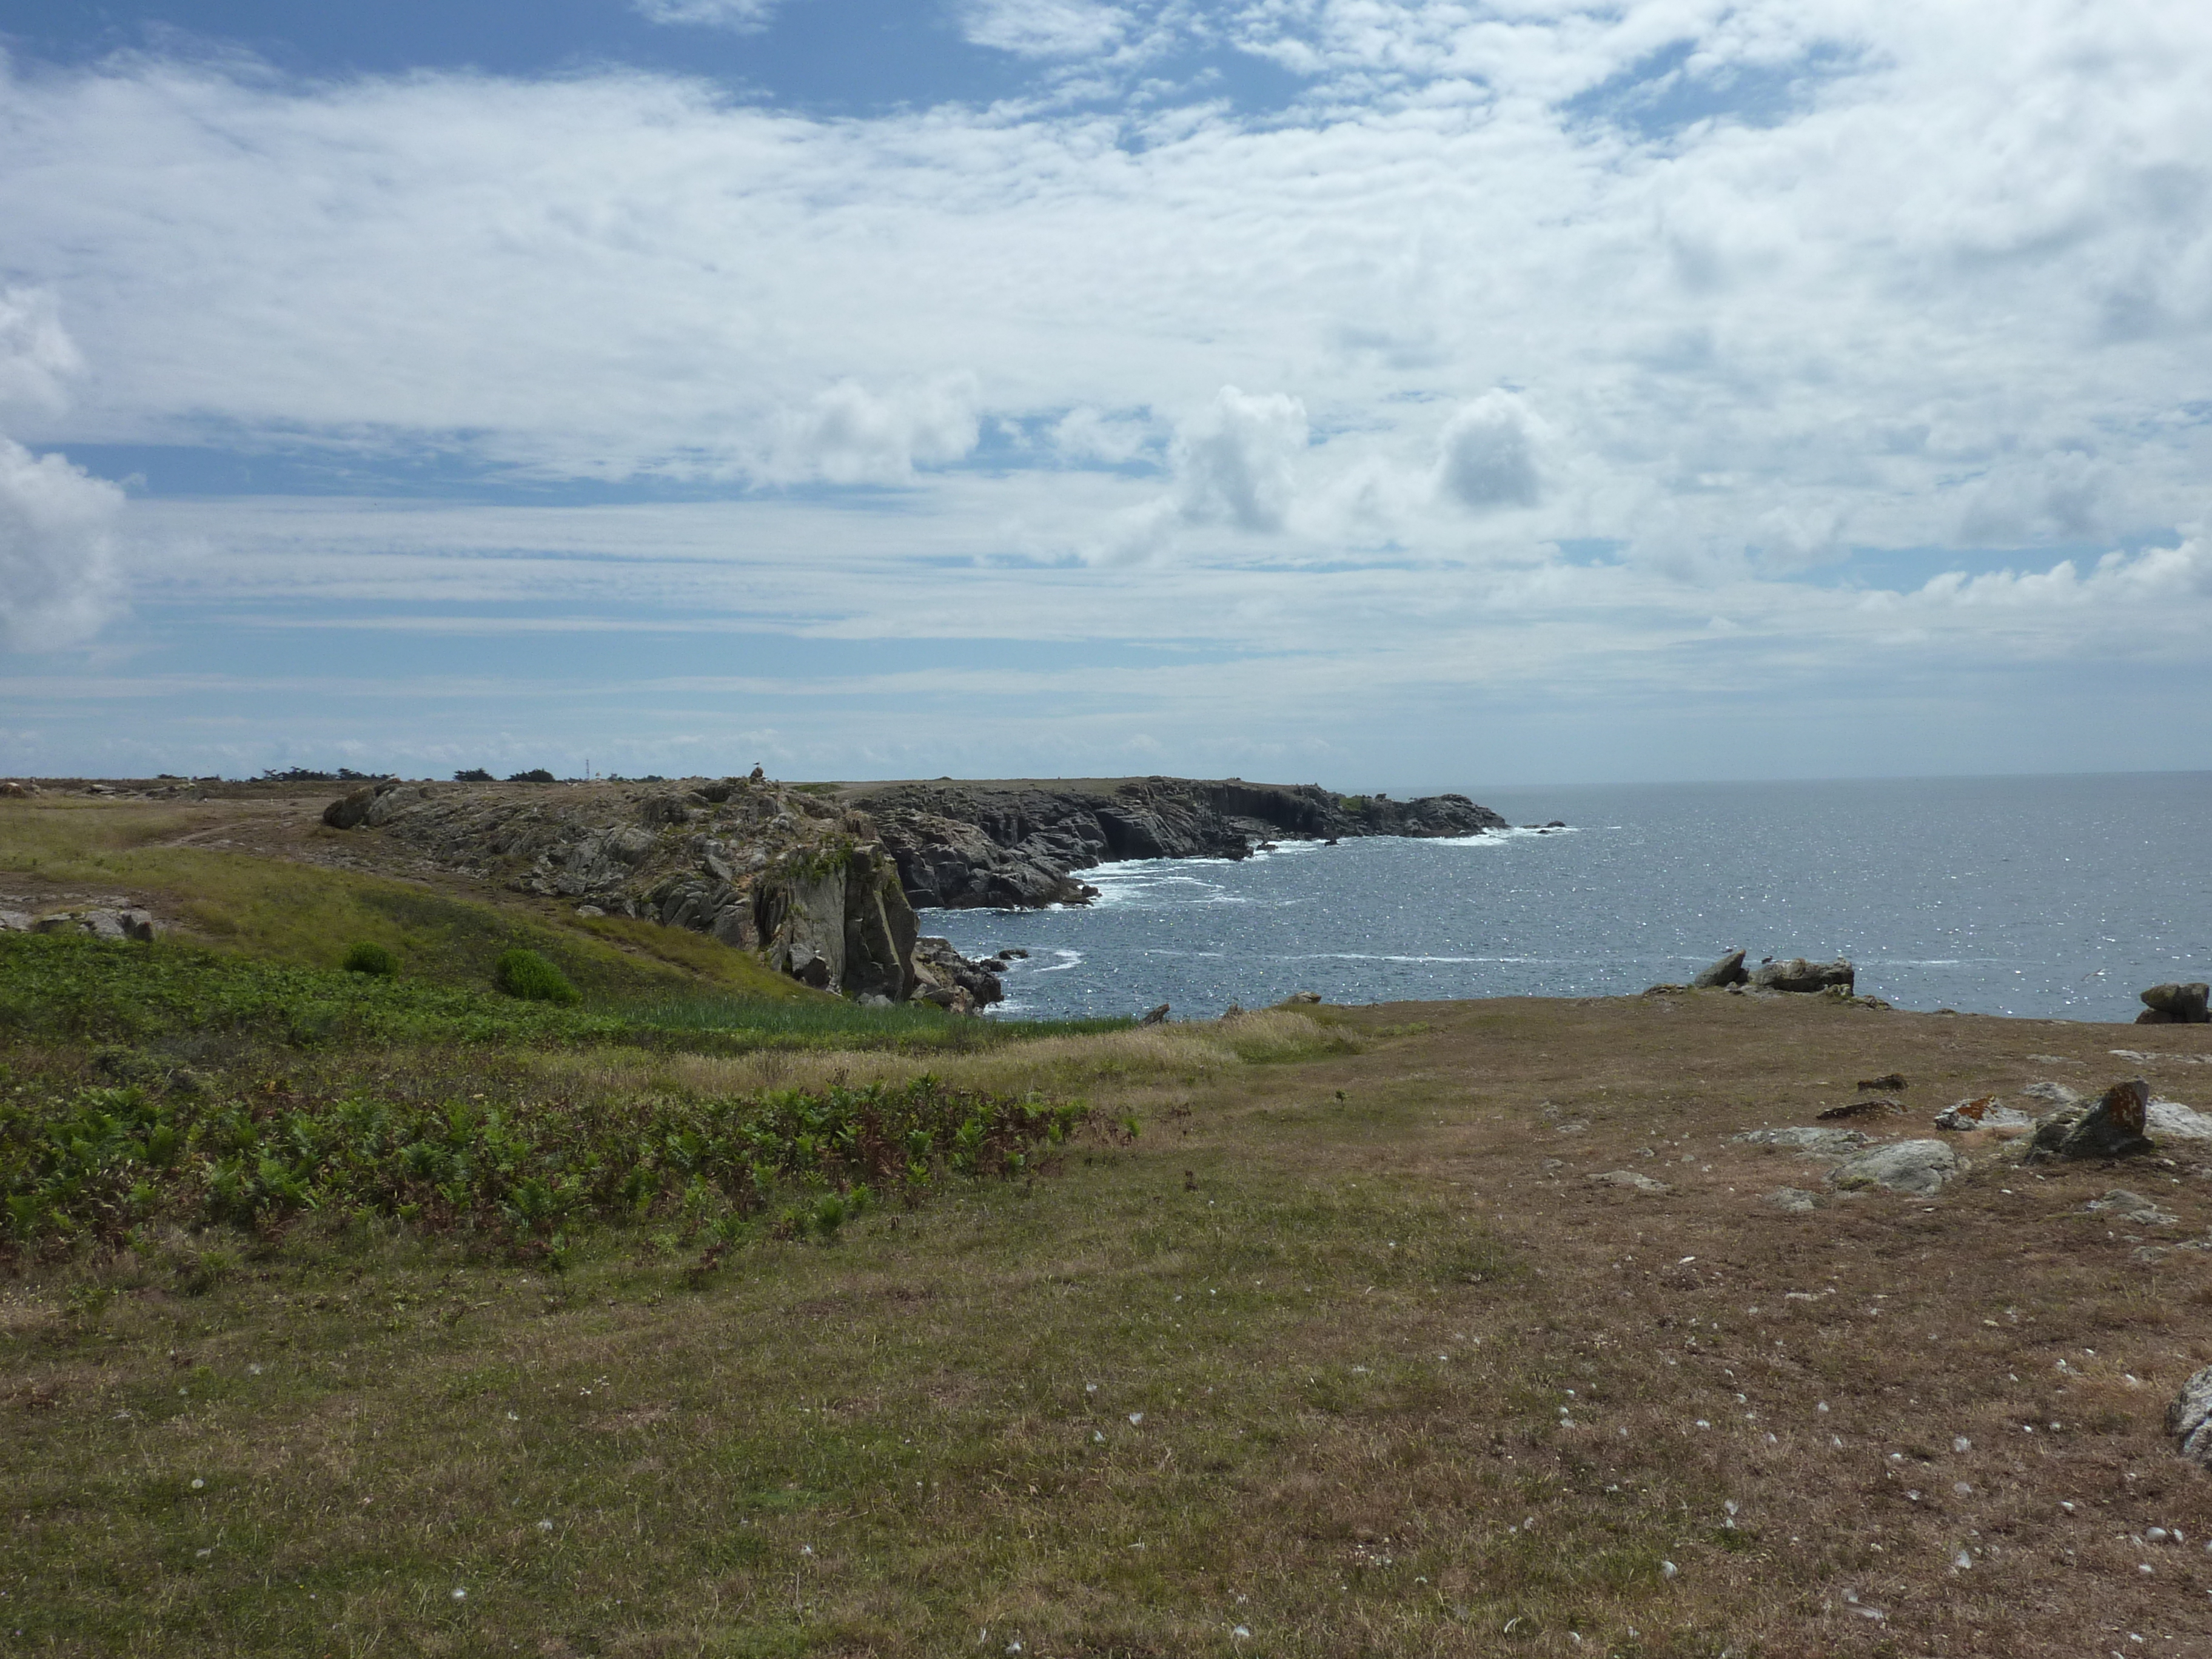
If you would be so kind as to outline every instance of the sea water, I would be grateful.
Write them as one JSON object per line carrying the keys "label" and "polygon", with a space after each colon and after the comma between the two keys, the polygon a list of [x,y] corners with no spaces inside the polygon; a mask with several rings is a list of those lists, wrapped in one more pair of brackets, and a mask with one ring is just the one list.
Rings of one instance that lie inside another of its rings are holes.
{"label": "sea water", "polygon": [[1019,946],[999,1014],[1042,1018],[1133,1013],[1167,1001],[1179,1017],[1212,1017],[1232,1001],[1251,1008],[1306,990],[1338,1003],[1517,995],[1619,995],[1687,977],[1734,945],[1761,957],[1850,957],[1860,989],[1905,1007],[2100,1020],[2132,1019],[2140,988],[2165,981],[2212,978],[2212,772],[2127,775],[1468,790],[1517,823],[1565,819],[1571,828],[1446,840],[1359,839],[1332,846],[1291,842],[1249,859],[1123,861],[1082,872],[1102,893],[1094,904],[1031,912],[926,910],[921,925],[972,957]]}

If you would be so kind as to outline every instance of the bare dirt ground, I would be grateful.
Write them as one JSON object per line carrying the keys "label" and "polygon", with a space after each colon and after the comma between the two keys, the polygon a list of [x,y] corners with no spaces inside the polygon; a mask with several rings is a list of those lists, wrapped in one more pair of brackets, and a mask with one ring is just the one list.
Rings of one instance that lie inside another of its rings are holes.
{"label": "bare dirt ground", "polygon": [[[1856,1081],[1901,1073],[1910,1115],[1858,1121],[1877,1134],[1927,1136],[1935,1111],[1965,1096],[2005,1096],[2046,1078],[2088,1091],[2129,1074],[2188,1104],[2212,1105],[2210,1031],[1889,1012],[1704,994],[1609,1000],[1415,1005],[1362,1012],[1363,1025],[1419,1029],[1381,1055],[1319,1067],[1282,1096],[1261,1090],[1235,1118],[1241,1131],[1278,1121],[1339,1176],[1443,1187],[1532,1265],[1510,1335],[1540,1344],[1585,1392],[1558,1405],[1556,1424],[1500,1424],[1485,1455],[1591,1490],[1645,1478],[1652,1457],[1705,1472],[1711,1506],[1683,1512],[1672,1553],[1684,1599],[1753,1651],[2132,1655],[2212,1652],[2212,1481],[2176,1457],[2160,1418],[2183,1378],[2212,1360],[2212,1250],[2172,1248],[2212,1229],[2212,1144],[2121,1165],[2021,1168],[1993,1135],[1947,1136],[1974,1167],[1937,1196],[1831,1194],[1820,1163],[1731,1138],[1755,1127],[1814,1124],[1819,1111],[1859,1097]],[[1449,1292],[1392,1322],[1407,1346],[1445,1351],[1470,1319]],[[1406,1120],[1403,1133],[1329,1127],[1335,1085]],[[2151,1228],[2115,1222],[2085,1204],[2124,1185],[2178,1218]],[[1786,1185],[1820,1195],[1811,1212],[1787,1212],[1766,1196]],[[1593,1180],[1620,1170],[1660,1181],[1663,1193]]]}

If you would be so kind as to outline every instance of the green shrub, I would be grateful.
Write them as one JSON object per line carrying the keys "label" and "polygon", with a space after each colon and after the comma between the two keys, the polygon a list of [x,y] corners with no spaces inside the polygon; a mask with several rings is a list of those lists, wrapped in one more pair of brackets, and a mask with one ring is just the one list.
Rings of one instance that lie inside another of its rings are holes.
{"label": "green shrub", "polygon": [[580,1001],[580,994],[556,965],[538,952],[525,948],[513,948],[502,953],[496,961],[494,977],[497,988],[519,999],[568,1005]]}
{"label": "green shrub", "polygon": [[343,960],[342,966],[348,971],[379,976],[395,976],[399,971],[398,958],[384,945],[363,940],[350,946]]}

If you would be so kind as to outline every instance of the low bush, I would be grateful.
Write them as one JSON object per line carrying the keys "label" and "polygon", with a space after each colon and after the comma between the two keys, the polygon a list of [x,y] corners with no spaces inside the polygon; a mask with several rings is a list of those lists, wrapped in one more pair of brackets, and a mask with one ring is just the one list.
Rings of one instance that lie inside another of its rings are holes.
{"label": "low bush", "polygon": [[579,994],[555,964],[536,951],[518,947],[503,951],[495,963],[494,979],[499,988],[520,1000],[573,1006],[580,1000]]}
{"label": "low bush", "polygon": [[342,968],[350,972],[385,977],[396,975],[399,970],[398,958],[389,949],[374,942],[362,941],[350,946],[342,961]]}

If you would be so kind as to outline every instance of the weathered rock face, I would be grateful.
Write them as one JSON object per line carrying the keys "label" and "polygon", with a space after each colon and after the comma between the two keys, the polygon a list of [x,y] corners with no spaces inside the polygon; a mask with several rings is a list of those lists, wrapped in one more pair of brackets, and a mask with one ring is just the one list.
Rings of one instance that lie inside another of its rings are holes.
{"label": "weathered rock face", "polygon": [[1381,797],[1340,797],[1316,786],[1281,786],[1155,777],[1100,781],[969,782],[947,781],[852,787],[842,798],[873,817],[898,866],[908,898],[916,907],[1025,908],[1085,902],[1096,893],[1071,873],[1112,860],[1196,857],[1245,858],[1258,843],[1288,839],[1325,840],[1370,836],[1458,836],[1509,828],[1504,818],[1462,796],[1446,795],[1401,803]]}
{"label": "weathered rock face", "polygon": [[2139,993],[2146,1010],[2136,1017],[2136,1024],[2212,1024],[2212,987],[2204,982],[2161,984]]}
{"label": "weathered rock face", "polygon": [[709,934],[731,947],[760,953],[774,968],[811,986],[854,996],[899,1003],[968,981],[960,1002],[972,1008],[1001,996],[996,976],[945,948],[951,961],[917,958],[918,924],[893,859],[868,815],[764,779],[699,781],[693,784],[536,786],[374,782],[331,804],[324,820],[335,827],[382,830],[453,870],[604,914],[647,919]]}
{"label": "weathered rock face", "polygon": [[1693,977],[1690,982],[1691,988],[1723,988],[1744,982],[1748,977],[1744,963],[1746,951],[1735,948]]}
{"label": "weathered rock face", "polygon": [[1818,993],[1836,986],[1849,993],[1855,986],[1855,968],[1849,961],[1839,957],[1833,962],[1815,963],[1800,957],[1778,961],[1771,959],[1749,970],[1749,983],[1755,988],[1795,993]]}

